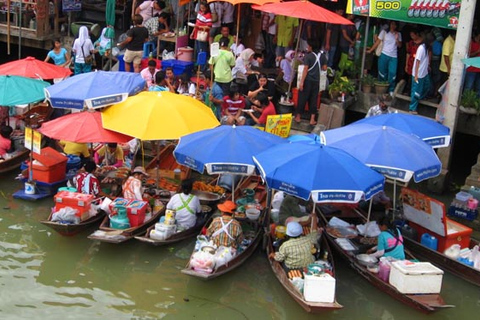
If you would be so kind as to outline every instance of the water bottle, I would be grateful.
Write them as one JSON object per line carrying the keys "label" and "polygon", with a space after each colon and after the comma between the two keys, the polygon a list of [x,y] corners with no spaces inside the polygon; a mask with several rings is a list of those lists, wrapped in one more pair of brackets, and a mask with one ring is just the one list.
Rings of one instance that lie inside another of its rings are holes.
{"label": "water bottle", "polygon": [[153,59],[153,52],[150,52],[149,55],[148,59],[151,60]]}

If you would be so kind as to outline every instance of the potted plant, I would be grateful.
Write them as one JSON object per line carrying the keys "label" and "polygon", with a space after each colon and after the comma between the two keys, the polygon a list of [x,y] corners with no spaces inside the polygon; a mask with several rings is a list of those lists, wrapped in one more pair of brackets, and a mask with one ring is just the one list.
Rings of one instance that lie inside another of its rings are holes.
{"label": "potted plant", "polygon": [[480,113],[480,101],[479,99],[476,91],[471,89],[466,89],[465,91],[464,89],[462,96],[459,109],[463,112],[467,114],[474,114],[476,115]]}
{"label": "potted plant", "polygon": [[336,73],[333,82],[329,85],[328,89],[330,95],[333,100],[339,99],[342,93],[347,94],[353,94],[355,91],[355,87],[354,85],[347,77],[343,76],[339,73]]}
{"label": "potted plant", "polygon": [[361,79],[362,89],[362,91],[365,93],[371,93],[372,87],[373,87],[375,83],[375,79],[372,75],[368,74]]}
{"label": "potted plant", "polygon": [[382,81],[377,80],[374,84],[375,84],[375,90],[376,94],[383,94],[387,93],[389,86],[389,82],[387,81]]}

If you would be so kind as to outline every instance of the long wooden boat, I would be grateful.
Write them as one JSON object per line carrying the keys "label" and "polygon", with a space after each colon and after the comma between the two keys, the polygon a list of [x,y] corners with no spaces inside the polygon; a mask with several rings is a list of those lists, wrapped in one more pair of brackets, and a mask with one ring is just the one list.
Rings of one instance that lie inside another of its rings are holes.
{"label": "long wooden boat", "polygon": [[[242,223],[250,223],[252,226],[255,233],[250,244],[245,249],[226,264],[221,266],[210,273],[199,272],[193,269],[190,265],[190,259],[186,266],[181,272],[187,275],[195,277],[204,280],[208,280],[213,279],[231,271],[240,266],[253,254],[263,238],[263,228],[262,223],[264,222],[265,214],[265,209],[263,211],[258,220],[259,221],[250,221],[247,219],[237,219]],[[266,187],[262,184],[261,177],[256,176],[246,178],[241,185],[236,191],[237,195],[242,190],[246,188],[253,189],[255,190],[255,199],[258,199],[260,204],[265,208],[266,196]],[[213,219],[211,219],[204,225],[207,227]]]}
{"label": "long wooden boat", "polygon": [[[451,305],[447,305],[440,294],[404,294],[400,292],[392,285],[379,278],[378,274],[369,271],[367,267],[359,263],[352,251],[345,250],[335,241],[335,237],[327,232],[325,233],[329,242],[336,251],[346,260],[347,260],[352,268],[369,282],[383,292],[388,294],[403,303],[413,308],[426,313],[430,313],[442,308],[454,307]],[[359,215],[354,208],[347,206],[333,206],[341,211],[341,215],[337,216],[348,222],[357,221],[363,223],[367,222],[363,215]],[[322,206],[318,206],[318,212],[322,219],[320,219],[322,224],[327,225],[327,218],[322,212]],[[407,259],[415,259],[406,249],[405,254]]]}
{"label": "long wooden boat", "polygon": [[47,219],[39,222],[51,228],[57,232],[64,236],[73,236],[98,224],[105,217],[105,213],[102,209],[97,214],[89,218],[88,219],[77,224],[68,224],[57,222],[51,221],[53,213],[52,211]]}
{"label": "long wooden boat", "polygon": [[[404,236],[405,246],[414,253],[442,269],[446,270],[459,277],[475,285],[480,286],[480,270],[474,268],[449,257],[443,253],[432,249],[411,238]],[[473,239],[470,240],[469,248],[471,249],[475,246],[480,246],[480,241]]]}
{"label": "long wooden boat", "polygon": [[[275,260],[269,259],[271,267],[277,279],[291,297],[306,311],[312,313],[317,313],[328,310],[333,310],[343,308],[336,300],[334,302],[330,303],[312,302],[306,301],[303,295],[292,283],[288,278],[287,274],[281,263]],[[328,251],[328,262],[331,264],[333,273],[335,276],[335,268],[332,253],[324,232],[322,232],[319,241],[320,247],[322,251]],[[274,252],[273,244],[273,240],[271,236],[268,236],[267,256]]]}
{"label": "long wooden boat", "polygon": [[145,232],[147,229],[149,227],[156,222],[165,211],[165,205],[163,208],[153,212],[146,221],[142,224],[138,226],[120,230],[116,229],[110,227],[110,220],[108,216],[105,216],[98,230],[88,236],[89,239],[116,244],[122,243],[127,241]]}
{"label": "long wooden boat", "polygon": [[11,158],[8,159],[0,162],[0,173],[5,173],[16,169],[20,167],[22,163],[23,162],[28,159],[30,150],[26,149],[21,151],[17,154]]}
{"label": "long wooden boat", "polygon": [[160,172],[160,176],[163,177],[171,175],[171,179],[173,176],[173,172],[176,168],[181,170],[181,179],[185,179],[189,177],[192,170],[188,167],[183,166],[177,163],[174,157],[173,153],[176,145],[172,144],[168,144],[163,147],[153,160],[152,160],[146,165],[145,169],[150,172],[154,169],[158,168]]}

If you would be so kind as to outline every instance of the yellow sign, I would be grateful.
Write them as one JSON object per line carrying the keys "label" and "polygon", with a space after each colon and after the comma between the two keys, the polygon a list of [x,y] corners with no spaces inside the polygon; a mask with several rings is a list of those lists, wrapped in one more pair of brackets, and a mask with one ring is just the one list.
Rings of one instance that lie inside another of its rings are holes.
{"label": "yellow sign", "polygon": [[36,153],[40,154],[41,152],[41,133],[37,131],[32,130],[32,129],[27,127],[26,129],[25,127],[25,138],[24,142],[27,149],[31,150]]}
{"label": "yellow sign", "polygon": [[267,117],[267,123],[266,121],[265,131],[276,135],[281,137],[286,138],[288,137],[290,132],[292,121],[292,114],[281,114],[279,115],[272,115]]}

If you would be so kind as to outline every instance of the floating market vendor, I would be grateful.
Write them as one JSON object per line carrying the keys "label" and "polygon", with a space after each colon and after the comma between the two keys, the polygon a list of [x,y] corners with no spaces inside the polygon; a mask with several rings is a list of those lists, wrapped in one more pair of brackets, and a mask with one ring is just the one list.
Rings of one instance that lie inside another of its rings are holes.
{"label": "floating market vendor", "polygon": [[404,247],[403,242],[403,238],[398,228],[393,225],[390,218],[386,215],[383,215],[377,222],[381,231],[380,235],[378,237],[378,245],[373,248],[368,250],[367,252],[378,258],[382,257],[391,257],[398,260],[404,260],[405,258]]}
{"label": "floating market vendor", "polygon": [[96,169],[96,165],[94,161],[89,159],[84,162],[83,169],[73,179],[73,185],[77,190],[79,192],[85,194],[91,194],[96,198],[104,194],[103,193],[100,187],[100,183],[97,177],[93,174]]}
{"label": "floating market vendor", "polygon": [[[289,269],[295,269],[307,267],[307,266],[315,261],[312,250],[317,242],[318,233],[316,229],[313,229],[310,234],[302,237],[303,227],[299,222],[292,221],[287,224],[286,233],[288,240],[281,245],[278,252],[272,253],[269,256],[270,259],[274,259],[277,261],[284,262],[285,267]],[[316,214],[312,214],[311,216],[312,226],[317,226],[317,219]]]}
{"label": "floating market vendor", "polygon": [[123,166],[124,154],[122,148],[116,143],[108,143],[100,148],[94,155],[95,159],[95,163],[100,165],[107,166],[112,166],[118,168]]}
{"label": "floating market vendor", "polygon": [[140,166],[136,166],[133,171],[131,175],[122,186],[123,192],[123,197],[126,199],[143,200],[142,178],[150,176],[146,172],[144,168]]}
{"label": "floating market vendor", "polygon": [[7,153],[11,151],[12,146],[12,142],[10,138],[11,135],[13,131],[13,128],[9,126],[3,125],[2,125],[0,129],[0,159],[4,159]]}
{"label": "floating market vendor", "polygon": [[90,157],[90,153],[88,147],[86,143],[79,143],[62,140],[61,139],[58,143],[64,153],[68,155],[74,155],[79,157],[82,159]]}
{"label": "floating market vendor", "polygon": [[307,216],[307,212],[305,206],[300,204],[305,204],[305,202],[298,198],[291,195],[285,194],[282,202],[281,203],[279,215],[279,221],[282,225],[286,223],[287,218],[292,217],[301,218]]}
{"label": "floating market vendor", "polygon": [[218,209],[222,212],[222,216],[214,219],[208,228],[206,234],[214,243],[217,247],[220,246],[238,248],[239,244],[242,242],[244,237],[242,228],[239,222],[232,217],[233,214],[236,208],[236,204],[229,200],[217,205]]}
{"label": "floating market vendor", "polygon": [[175,218],[179,227],[183,229],[188,229],[194,227],[196,223],[197,218],[197,214],[201,213],[202,209],[199,198],[191,193],[193,186],[193,181],[189,179],[190,180],[183,180],[181,184],[181,192],[174,195],[167,204],[166,208],[172,210],[176,210]]}

